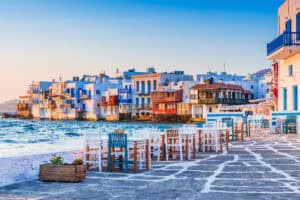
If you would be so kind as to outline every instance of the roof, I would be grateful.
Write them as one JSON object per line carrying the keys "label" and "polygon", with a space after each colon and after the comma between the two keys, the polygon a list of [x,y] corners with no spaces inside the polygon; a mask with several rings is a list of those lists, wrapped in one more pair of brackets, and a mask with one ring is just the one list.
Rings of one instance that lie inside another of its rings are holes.
{"label": "roof", "polygon": [[244,90],[244,88],[240,85],[231,84],[217,83],[214,83],[210,84],[198,84],[190,88],[193,89],[227,89],[240,90]]}

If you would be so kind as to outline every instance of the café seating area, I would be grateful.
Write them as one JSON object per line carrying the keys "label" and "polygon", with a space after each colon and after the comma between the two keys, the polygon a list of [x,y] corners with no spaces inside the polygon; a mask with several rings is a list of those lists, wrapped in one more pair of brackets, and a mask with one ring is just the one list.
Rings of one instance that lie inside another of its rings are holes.
{"label": "caf\u00e9 seating area", "polygon": [[114,130],[110,133],[106,134],[94,133],[86,133],[84,143],[84,162],[89,170],[93,170],[113,172],[137,172],[143,170],[150,170],[153,162],[157,163],[160,162],[186,161],[198,159],[196,157],[203,154],[218,153],[224,153],[229,152],[230,142],[241,141],[250,136],[249,130],[251,125],[241,117],[233,116],[216,116],[213,121],[211,117],[205,124],[185,124],[181,126],[173,128],[160,128],[142,129],[127,133],[126,130]]}

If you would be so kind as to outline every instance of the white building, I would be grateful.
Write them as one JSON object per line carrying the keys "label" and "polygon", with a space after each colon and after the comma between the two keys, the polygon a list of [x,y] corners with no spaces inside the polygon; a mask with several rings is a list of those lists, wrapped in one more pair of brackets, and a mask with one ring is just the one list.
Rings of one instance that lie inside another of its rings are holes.
{"label": "white building", "polygon": [[49,93],[49,88],[52,84],[52,82],[42,81],[38,81],[36,82],[32,82],[32,83],[29,87],[28,93],[29,97],[29,100],[31,104],[31,113],[33,118],[44,119],[49,119],[49,115],[47,111],[48,107],[47,101],[46,103],[45,100]]}

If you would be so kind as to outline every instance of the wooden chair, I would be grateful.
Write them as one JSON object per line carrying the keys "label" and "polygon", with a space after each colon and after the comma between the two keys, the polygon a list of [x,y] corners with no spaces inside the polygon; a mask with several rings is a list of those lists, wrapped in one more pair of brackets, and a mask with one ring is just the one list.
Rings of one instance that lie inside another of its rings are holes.
{"label": "wooden chair", "polygon": [[107,136],[109,136],[108,145],[108,165],[109,171],[111,171],[112,172],[115,167],[115,166],[119,166],[119,169],[122,169],[124,164],[125,166],[125,172],[128,172],[128,163],[129,165],[128,156],[128,152],[127,143],[128,145],[127,138],[127,134],[121,133],[111,133]]}

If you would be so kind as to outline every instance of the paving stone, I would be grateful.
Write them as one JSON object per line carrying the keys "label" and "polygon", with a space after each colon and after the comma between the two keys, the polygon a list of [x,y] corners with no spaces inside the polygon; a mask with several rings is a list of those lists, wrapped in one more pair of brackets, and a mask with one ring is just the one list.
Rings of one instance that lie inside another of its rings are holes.
{"label": "paving stone", "polygon": [[[213,152],[206,153],[200,152],[197,156],[197,160],[187,161],[152,162],[152,169],[148,171],[143,170],[138,173],[131,172],[127,174],[121,173],[108,173],[88,172],[86,180],[81,183],[44,183],[37,181],[31,181],[15,184],[0,188],[0,200],[5,199],[63,199],[159,199],[203,199],[207,200],[214,199],[230,200],[237,199],[276,199],[300,199],[300,162],[297,162],[300,157],[300,136],[296,136],[288,137],[280,135],[272,135],[262,132],[260,135],[252,134],[251,139],[243,142],[237,141],[230,144],[230,152],[223,154],[217,154]],[[268,165],[276,169],[273,172]],[[294,156],[295,161],[288,156]],[[295,187],[299,191],[294,191]],[[282,174],[290,175],[287,177]]]}

